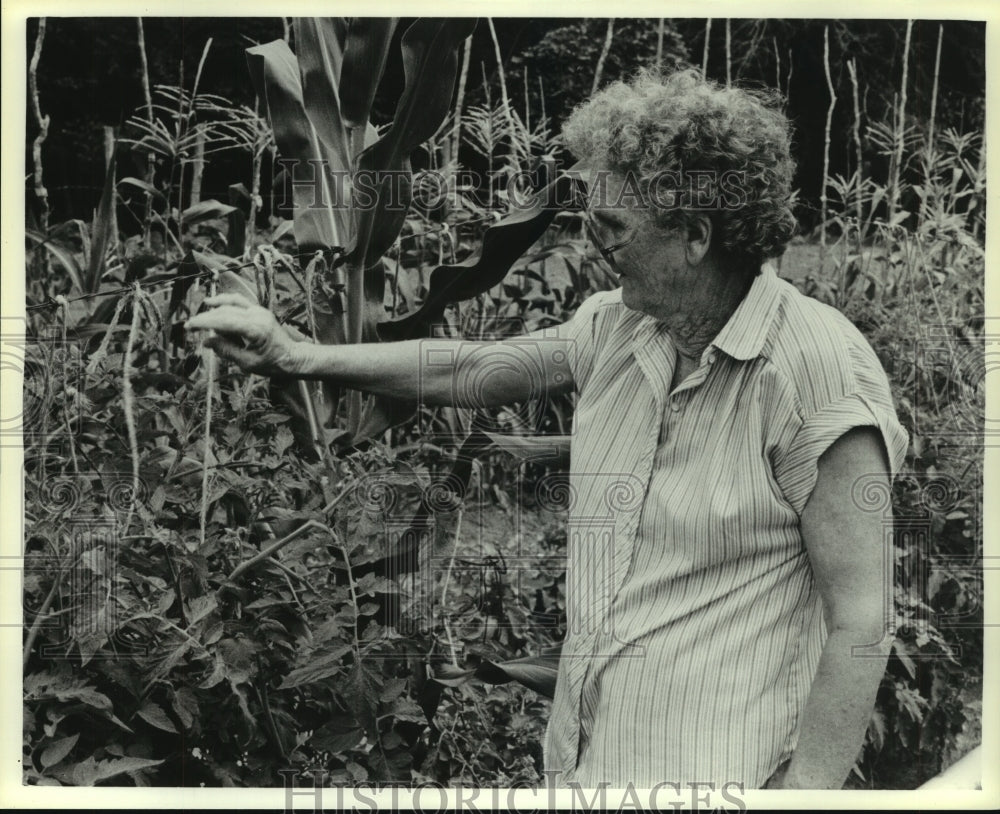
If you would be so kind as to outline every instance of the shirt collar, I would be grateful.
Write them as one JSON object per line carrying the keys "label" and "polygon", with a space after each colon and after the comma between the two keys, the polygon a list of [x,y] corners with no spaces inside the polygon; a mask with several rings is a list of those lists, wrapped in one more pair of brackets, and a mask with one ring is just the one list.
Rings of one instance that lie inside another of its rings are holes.
{"label": "shirt collar", "polygon": [[755,278],[747,294],[710,345],[738,360],[750,360],[760,355],[774,320],[780,297],[780,285],[773,266],[765,262],[760,273]]}

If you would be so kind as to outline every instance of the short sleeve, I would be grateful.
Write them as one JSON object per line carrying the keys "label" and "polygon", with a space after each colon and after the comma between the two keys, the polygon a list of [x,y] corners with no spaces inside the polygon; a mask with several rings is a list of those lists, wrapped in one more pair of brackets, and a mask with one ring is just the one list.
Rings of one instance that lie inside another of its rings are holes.
{"label": "short sleeve", "polygon": [[569,353],[569,366],[573,375],[574,385],[578,392],[582,390],[593,368],[597,341],[596,323],[601,306],[608,304],[614,300],[615,291],[602,291],[594,294],[583,301],[572,318],[561,326],[559,330],[560,337],[569,340],[572,344]]}
{"label": "short sleeve", "polygon": [[884,399],[880,393],[855,392],[838,398],[806,417],[783,455],[776,461],[775,476],[785,498],[797,514],[801,514],[814,488],[817,479],[819,458],[842,435],[853,428],[868,426],[876,428],[881,434],[890,468],[890,478],[895,477],[903,463],[908,446],[908,435],[900,424],[888,399],[887,388]]}

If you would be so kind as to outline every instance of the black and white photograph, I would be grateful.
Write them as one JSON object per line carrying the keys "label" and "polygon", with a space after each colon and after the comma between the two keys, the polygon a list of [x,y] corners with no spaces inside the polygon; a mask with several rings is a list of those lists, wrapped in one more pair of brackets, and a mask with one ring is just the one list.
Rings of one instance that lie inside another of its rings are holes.
{"label": "black and white photograph", "polygon": [[987,391],[1000,347],[1000,315],[987,299],[987,15],[980,5],[871,6],[861,17],[818,5],[815,17],[658,17],[551,3],[514,12],[498,4],[424,16],[278,17],[279,7],[232,7],[214,17],[193,6],[117,7],[116,15],[22,5],[4,12],[4,249],[0,450],[3,490],[4,801],[19,807],[91,805],[81,786],[133,808],[199,804],[297,808],[619,809],[881,806],[996,806],[995,643],[986,597],[995,583],[984,475],[1000,432]]}

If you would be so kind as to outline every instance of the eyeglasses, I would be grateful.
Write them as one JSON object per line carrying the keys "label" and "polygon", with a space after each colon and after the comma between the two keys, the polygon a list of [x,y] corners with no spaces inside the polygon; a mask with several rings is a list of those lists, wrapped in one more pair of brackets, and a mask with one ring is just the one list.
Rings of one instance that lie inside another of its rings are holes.
{"label": "eyeglasses", "polygon": [[602,256],[607,263],[613,267],[615,266],[614,253],[633,242],[637,235],[638,229],[634,226],[628,230],[624,239],[609,246],[604,246],[597,236],[593,221],[590,217],[585,217],[585,222],[590,239],[594,246]]}

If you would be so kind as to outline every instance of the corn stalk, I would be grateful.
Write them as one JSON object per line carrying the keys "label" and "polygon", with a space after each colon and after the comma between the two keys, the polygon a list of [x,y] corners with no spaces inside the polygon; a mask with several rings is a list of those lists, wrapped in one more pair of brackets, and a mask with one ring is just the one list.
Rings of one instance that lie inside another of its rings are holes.
{"label": "corn stalk", "polygon": [[603,72],[604,66],[611,48],[614,32],[614,18],[609,18],[606,31],[604,43],[597,62],[591,93],[592,96],[598,89]]}
{"label": "corn stalk", "polygon": [[777,38],[773,36],[773,47],[776,63],[776,80],[775,87],[779,92],[781,89],[781,59],[778,47]]}
{"label": "corn stalk", "polygon": [[943,25],[939,24],[932,88],[928,133],[923,153],[924,177],[924,188],[927,192],[927,196],[919,208],[917,226],[918,232],[923,223],[927,207],[928,200],[934,179],[933,178],[936,152],[935,147],[935,130],[937,103],[943,31]]}
{"label": "corn stalk", "polygon": [[829,180],[829,158],[831,135],[832,118],[836,101],[836,97],[830,71],[829,54],[829,25],[824,28],[824,69],[830,98],[830,102],[827,112],[824,134],[823,170],[821,191],[820,242],[820,269],[822,273],[826,249],[827,192]]}
{"label": "corn stalk", "polygon": [[726,18],[725,25],[725,47],[726,69],[726,84],[728,88],[731,84],[731,22],[730,18]]}
{"label": "corn stalk", "polygon": [[909,19],[907,23],[904,47],[902,73],[899,103],[896,119],[896,126],[894,135],[895,149],[893,160],[889,206],[887,222],[893,224],[899,202],[902,165],[903,161],[904,145],[905,118],[907,98],[908,70],[908,58],[910,49],[913,20]]}
{"label": "corn stalk", "polygon": [[205,147],[206,139],[204,129],[199,128],[196,133],[195,151],[192,169],[192,178],[191,187],[189,195],[189,203],[192,207],[198,204],[201,199],[201,194],[202,182],[205,165]]}
{"label": "corn stalk", "polygon": [[466,38],[464,45],[462,64],[459,77],[459,81],[454,114],[454,123],[452,133],[452,155],[457,163],[461,136],[462,113],[471,54],[472,35]]}
{"label": "corn stalk", "polygon": [[512,156],[516,155],[514,143],[516,128],[513,118],[508,92],[503,61],[498,39],[492,18],[487,18],[489,28],[494,48],[497,64],[502,106],[506,116],[508,125],[508,132],[511,142],[511,150]]}
{"label": "corn stalk", "polygon": [[939,24],[932,88],[931,105],[929,123],[928,147],[933,148],[935,132],[937,101],[939,82],[940,67],[943,33],[943,24]]}
{"label": "corn stalk", "polygon": [[789,67],[786,79],[785,101],[787,105],[790,94],[790,88],[794,65],[792,58],[792,51],[790,47],[788,50],[788,59]]}
{"label": "corn stalk", "polygon": [[[110,172],[113,179],[114,177],[115,154],[117,139],[117,128],[105,125],[103,128],[105,168],[106,173]],[[111,206],[107,211],[108,219],[107,229],[110,240],[110,247],[117,249],[118,234],[117,207],[117,196],[113,194]]]}
{"label": "corn stalk", "polygon": [[707,78],[707,73],[709,50],[712,19],[710,18],[706,18],[705,31],[705,37],[703,50],[702,69],[702,75]]}
{"label": "corn stalk", "polygon": [[47,233],[50,211],[47,190],[43,182],[42,146],[47,137],[50,120],[49,115],[42,115],[37,80],[37,70],[42,51],[46,30],[46,17],[40,17],[28,73],[29,94],[33,115],[40,130],[33,141],[32,149],[34,192],[39,205],[39,221],[42,234]]}
{"label": "corn stalk", "polygon": [[860,133],[861,118],[858,83],[855,60],[852,58],[848,63],[848,69],[852,87],[852,94],[854,117],[853,121],[852,136],[856,152],[856,182],[855,215],[856,219],[858,259],[860,263],[863,244],[862,226],[863,222],[863,203],[862,199],[863,175],[863,162],[862,145]]}

